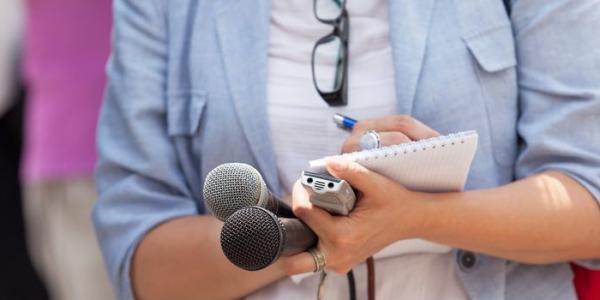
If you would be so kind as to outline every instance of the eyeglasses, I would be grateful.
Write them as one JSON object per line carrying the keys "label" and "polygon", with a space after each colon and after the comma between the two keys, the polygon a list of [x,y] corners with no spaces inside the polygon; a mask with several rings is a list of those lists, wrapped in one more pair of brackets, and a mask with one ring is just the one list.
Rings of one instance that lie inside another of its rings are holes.
{"label": "eyeglasses", "polygon": [[324,100],[330,106],[343,106],[347,105],[347,79],[348,57],[349,18],[345,6],[345,0],[314,0],[314,15],[320,22],[330,25],[334,27],[333,31],[329,34],[321,38],[316,42],[312,52],[312,68],[313,82],[317,91]]}

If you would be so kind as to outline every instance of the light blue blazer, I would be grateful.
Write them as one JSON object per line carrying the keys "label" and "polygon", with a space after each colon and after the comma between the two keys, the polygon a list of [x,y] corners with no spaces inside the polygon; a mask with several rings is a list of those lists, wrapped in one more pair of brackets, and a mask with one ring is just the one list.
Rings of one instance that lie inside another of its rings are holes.
{"label": "light blue blazer", "polygon": [[[205,213],[202,201],[203,178],[211,169],[222,163],[235,161],[252,164],[260,170],[271,189],[281,195],[266,113],[266,72],[270,0],[114,0],[113,52],[108,67],[109,83],[99,122],[97,183],[99,195],[93,218],[112,282],[120,299],[132,299],[129,273],[132,253],[139,242],[150,229],[170,219]],[[409,114],[442,133],[474,129],[479,133],[479,148],[467,184],[468,190],[494,187],[546,170],[559,170],[573,177],[600,200],[600,2],[592,0],[515,0],[510,21],[500,0],[389,0],[390,28],[396,78],[398,114]],[[465,264],[465,251],[455,250],[460,278],[472,299],[575,299],[568,263],[546,265],[526,265],[474,253],[475,264]],[[580,263],[598,267],[598,260]]]}

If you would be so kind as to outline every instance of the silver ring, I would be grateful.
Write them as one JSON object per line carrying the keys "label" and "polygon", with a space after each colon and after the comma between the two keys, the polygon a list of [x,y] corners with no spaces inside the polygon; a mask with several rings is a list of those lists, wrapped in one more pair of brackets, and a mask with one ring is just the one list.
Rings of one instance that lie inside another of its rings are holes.
{"label": "silver ring", "polygon": [[375,131],[373,130],[369,130],[363,134],[360,140],[359,144],[362,150],[367,150],[380,148],[381,147],[381,143],[379,134]]}
{"label": "silver ring", "polygon": [[315,263],[315,268],[313,272],[318,273],[316,272],[320,272],[324,270],[326,266],[325,256],[324,255],[318,248],[315,247],[308,250],[308,251],[311,255],[312,256]]}

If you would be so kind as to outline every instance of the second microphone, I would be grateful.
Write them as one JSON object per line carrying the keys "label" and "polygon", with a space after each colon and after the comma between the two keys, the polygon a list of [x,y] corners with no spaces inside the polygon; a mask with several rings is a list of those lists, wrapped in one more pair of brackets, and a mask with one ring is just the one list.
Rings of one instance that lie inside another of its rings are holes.
{"label": "second microphone", "polygon": [[237,266],[245,270],[254,271],[262,269],[272,264],[281,256],[293,255],[307,250],[317,244],[317,237],[307,225],[295,218],[289,206],[277,199],[268,189],[260,173],[250,165],[238,163],[229,163],[218,166],[209,173],[205,181],[203,194],[206,208],[218,219],[225,221],[221,234],[221,247],[226,257]]}

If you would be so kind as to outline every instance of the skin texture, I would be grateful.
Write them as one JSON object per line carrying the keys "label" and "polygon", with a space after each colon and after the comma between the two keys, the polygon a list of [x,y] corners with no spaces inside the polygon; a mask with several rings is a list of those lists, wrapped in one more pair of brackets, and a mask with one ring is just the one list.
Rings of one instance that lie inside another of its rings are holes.
{"label": "skin texture", "polygon": [[281,261],[266,269],[256,272],[247,272],[236,267],[227,260],[221,251],[219,241],[222,222],[211,216],[196,216],[172,220],[157,227],[148,234],[140,243],[135,253],[132,265],[133,288],[136,294],[136,299],[232,299],[240,297],[253,291],[286,275],[281,267]]}
{"label": "skin texture", "polygon": [[[306,191],[297,184],[294,190],[294,212],[316,232],[320,239],[319,248],[326,255],[328,270],[343,273],[384,247],[396,241],[411,238],[423,238],[436,242],[525,263],[541,264],[600,257],[600,210],[593,196],[582,186],[569,176],[559,172],[546,172],[492,189],[454,193],[423,193],[410,191],[398,184],[355,163],[340,161],[328,161],[328,169],[334,176],[344,179],[363,193],[350,217],[332,216],[310,203]],[[358,141],[366,130],[377,130],[385,146],[403,139],[415,140],[437,136],[437,132],[409,116],[392,116],[385,118],[360,122],[344,145],[346,151],[359,150]],[[309,271],[315,266],[310,255],[302,254],[296,263]]]}
{"label": "skin texture", "polygon": [[[400,185],[355,163],[340,161],[328,161],[328,169],[333,175],[346,180],[363,194],[349,217],[334,216],[310,204],[306,191],[297,182],[293,192],[293,211],[319,235],[319,248],[326,257],[328,271],[344,273],[370,256],[395,241],[411,238],[422,238],[452,246],[526,263],[540,264],[600,257],[600,210],[594,198],[583,186],[567,175],[553,171],[541,173],[497,188],[456,193],[425,193],[409,191]],[[138,299],[237,299],[285,276],[313,271],[315,264],[308,252],[281,259],[271,267],[258,272],[248,272],[240,270],[227,261],[219,248],[219,234],[222,223],[210,216],[197,216],[170,221],[157,227],[144,238],[135,252],[132,269],[133,286]],[[392,116],[384,118],[359,122],[343,147],[344,152],[358,150],[358,140],[366,130],[375,130],[379,132],[384,145],[432,137],[440,134],[418,121],[407,116]]]}

